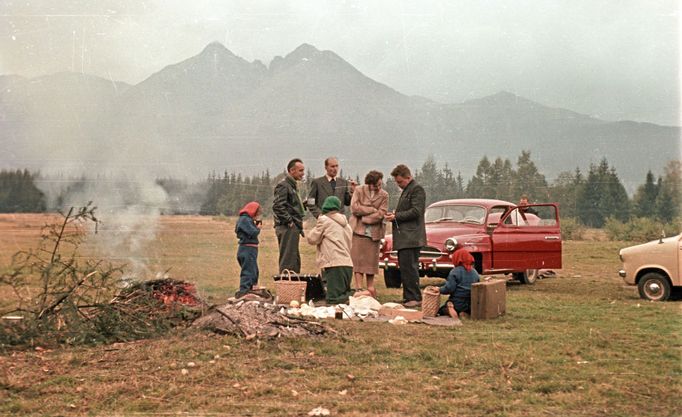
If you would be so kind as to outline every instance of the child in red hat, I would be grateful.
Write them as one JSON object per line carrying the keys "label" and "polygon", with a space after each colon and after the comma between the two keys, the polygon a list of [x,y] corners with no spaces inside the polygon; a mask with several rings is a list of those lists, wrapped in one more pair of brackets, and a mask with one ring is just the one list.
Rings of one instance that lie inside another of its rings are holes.
{"label": "child in red hat", "polygon": [[449,315],[454,318],[458,318],[463,314],[469,315],[471,310],[471,285],[476,282],[479,282],[479,274],[473,267],[475,261],[472,255],[464,248],[460,248],[452,254],[452,259],[454,267],[450,272],[447,278],[446,284],[440,288],[440,293],[450,295],[447,302],[439,309],[439,314],[444,315]]}
{"label": "child in red hat", "polygon": [[259,242],[258,237],[261,230],[261,225],[260,216],[262,212],[260,204],[256,201],[247,203],[240,211],[238,220],[235,227],[235,231],[238,241],[237,259],[241,268],[239,289],[235,295],[236,298],[240,298],[245,295],[257,285],[259,276],[259,272],[257,260],[258,254],[258,246]]}

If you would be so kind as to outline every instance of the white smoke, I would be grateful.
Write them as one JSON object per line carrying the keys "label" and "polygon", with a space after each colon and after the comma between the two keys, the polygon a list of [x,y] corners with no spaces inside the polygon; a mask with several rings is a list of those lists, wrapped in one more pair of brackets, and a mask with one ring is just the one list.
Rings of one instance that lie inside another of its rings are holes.
{"label": "white smoke", "polygon": [[96,208],[95,214],[101,222],[98,234],[90,238],[99,256],[107,260],[125,264],[125,278],[138,279],[154,275],[157,271],[150,271],[146,248],[156,240],[161,212],[167,205],[168,196],[149,174],[140,172],[133,176],[119,176],[112,179],[97,178],[76,181],[61,185],[66,186],[60,208],[65,211],[69,207],[81,207],[91,201]]}

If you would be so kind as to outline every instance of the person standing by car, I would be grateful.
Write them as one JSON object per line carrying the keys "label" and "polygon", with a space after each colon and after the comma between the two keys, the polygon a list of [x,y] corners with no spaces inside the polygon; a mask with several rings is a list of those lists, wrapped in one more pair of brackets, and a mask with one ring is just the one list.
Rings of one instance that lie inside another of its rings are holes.
{"label": "person standing by car", "polygon": [[275,186],[273,206],[274,225],[279,247],[279,269],[280,273],[286,269],[299,273],[301,268],[301,259],[299,251],[299,244],[300,236],[304,236],[303,227],[304,206],[298,193],[297,181],[303,180],[305,169],[303,162],[296,157],[287,163],[287,175]]}
{"label": "person standing by car", "polygon": [[379,244],[385,233],[384,217],[387,213],[388,203],[388,193],[382,189],[383,174],[378,171],[371,171],[365,176],[364,185],[357,187],[353,194],[350,206],[351,212],[350,224],[353,231],[351,254],[356,288],[362,288],[363,274],[366,278],[367,288],[371,295],[376,299],[376,290],[374,286],[374,277],[378,272]]}
{"label": "person standing by car", "polygon": [[[523,194],[520,198],[518,205],[519,206],[526,206],[530,204],[528,198],[527,194]],[[531,207],[523,207],[525,208],[520,208],[519,211],[523,213],[527,213],[536,215],[538,214],[536,210]]]}
{"label": "person standing by car", "polygon": [[309,194],[306,203],[309,210],[316,219],[321,213],[321,208],[326,198],[332,195],[338,197],[342,204],[340,212],[344,214],[344,206],[350,205],[352,195],[356,185],[355,181],[348,181],[338,176],[339,170],[339,163],[337,158],[330,157],[324,160],[326,173],[324,176],[317,178],[312,181]]}
{"label": "person standing by car", "polygon": [[419,256],[421,248],[426,244],[426,234],[424,217],[426,201],[425,190],[412,177],[410,169],[406,165],[400,164],[394,168],[391,174],[398,186],[402,191],[395,212],[386,213],[385,220],[392,222],[393,230],[393,246],[398,254],[398,260],[403,289],[403,302],[406,307],[416,307],[421,305],[421,293],[419,287]]}
{"label": "person standing by car", "polygon": [[322,277],[327,283],[326,303],[331,304],[348,303],[351,294],[350,285],[352,279],[353,265],[350,252],[351,248],[352,230],[345,215],[339,212],[342,206],[341,202],[335,195],[326,198],[322,206],[321,214],[318,218],[315,227],[308,233],[307,240],[310,245],[317,245],[317,264],[322,273]]}

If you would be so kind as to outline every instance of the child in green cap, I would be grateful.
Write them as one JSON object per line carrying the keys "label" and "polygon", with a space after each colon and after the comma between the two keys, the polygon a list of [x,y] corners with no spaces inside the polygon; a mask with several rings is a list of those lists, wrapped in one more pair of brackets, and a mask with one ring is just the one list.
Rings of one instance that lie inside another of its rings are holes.
{"label": "child in green cap", "polygon": [[322,206],[322,214],[318,217],[317,222],[313,230],[307,234],[307,240],[310,245],[317,245],[317,253],[316,262],[322,273],[323,278],[327,283],[327,293],[326,300],[328,304],[334,304],[347,303],[351,294],[352,266],[352,260],[350,255],[352,235],[352,230],[345,215],[338,213],[342,206],[340,201],[335,195],[326,198]]}

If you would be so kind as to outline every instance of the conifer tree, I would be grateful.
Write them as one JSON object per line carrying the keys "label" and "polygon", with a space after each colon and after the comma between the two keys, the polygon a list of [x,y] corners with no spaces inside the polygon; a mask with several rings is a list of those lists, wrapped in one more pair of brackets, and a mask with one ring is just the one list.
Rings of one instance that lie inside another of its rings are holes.
{"label": "conifer tree", "polygon": [[548,201],[559,203],[560,209],[560,215],[563,217],[577,217],[576,201],[577,197],[582,191],[585,181],[579,168],[572,172],[570,171],[561,172],[557,177],[549,188],[549,196]]}
{"label": "conifer tree", "polygon": [[24,170],[8,171],[4,170],[0,171],[0,212],[10,213],[15,212],[44,212],[46,209],[46,201],[44,193],[38,189],[35,183],[38,174],[34,174],[26,169]]}
{"label": "conifer tree", "polygon": [[633,199],[633,214],[638,217],[653,217],[657,215],[656,210],[656,201],[659,190],[658,185],[655,181],[653,173],[649,170],[646,175],[645,183],[638,188]]}
{"label": "conifer tree", "polygon": [[682,203],[681,193],[682,195],[682,163],[679,161],[670,161],[664,169],[664,174],[659,189],[654,210],[658,219],[664,222],[671,222],[680,217],[680,206]]}
{"label": "conifer tree", "polygon": [[530,201],[545,201],[548,197],[548,191],[547,182],[545,176],[540,173],[536,165],[531,159],[531,152],[524,150],[518,158],[517,163],[516,173],[514,181],[513,201],[517,201],[520,196],[525,194],[529,197]]}
{"label": "conifer tree", "polygon": [[433,155],[429,155],[419,171],[415,172],[415,180],[426,190],[426,204],[428,205],[436,201],[441,198],[439,187],[440,179],[440,173],[438,169]]}
{"label": "conifer tree", "polygon": [[470,180],[467,185],[466,193],[468,197],[477,198],[492,198],[494,195],[494,190],[491,189],[489,185],[491,174],[491,165],[486,155],[480,161],[477,167],[476,173]]}
{"label": "conifer tree", "polygon": [[615,169],[609,167],[607,160],[603,158],[599,165],[591,165],[585,184],[577,195],[576,207],[578,212],[578,216],[583,224],[594,227],[602,227],[608,217],[614,217],[622,221],[626,221],[629,217],[629,200],[626,192],[616,173]]}

